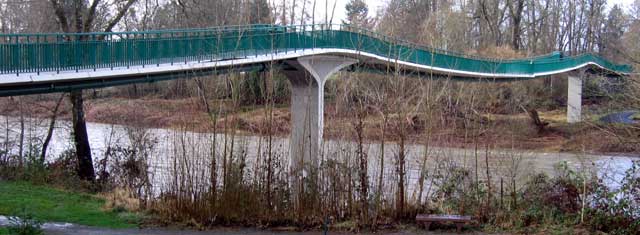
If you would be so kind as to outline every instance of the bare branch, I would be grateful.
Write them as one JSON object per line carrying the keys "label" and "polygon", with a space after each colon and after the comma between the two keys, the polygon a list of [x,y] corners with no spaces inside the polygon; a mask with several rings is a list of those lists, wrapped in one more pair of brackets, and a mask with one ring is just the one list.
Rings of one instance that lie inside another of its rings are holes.
{"label": "bare branch", "polygon": [[102,0],[94,0],[91,5],[85,18],[84,24],[83,27],[83,32],[89,32],[91,29],[91,25],[92,25],[95,18],[95,15],[97,7],[101,1]]}
{"label": "bare branch", "polygon": [[122,9],[120,9],[116,15],[107,25],[104,30],[104,32],[111,32],[113,29],[124,16],[128,10],[136,1],[137,0],[128,0],[126,4],[124,5]]}
{"label": "bare branch", "polygon": [[51,3],[53,8],[59,24],[64,33],[70,33],[68,21],[63,8],[58,1],[59,0],[50,0],[50,4]]}

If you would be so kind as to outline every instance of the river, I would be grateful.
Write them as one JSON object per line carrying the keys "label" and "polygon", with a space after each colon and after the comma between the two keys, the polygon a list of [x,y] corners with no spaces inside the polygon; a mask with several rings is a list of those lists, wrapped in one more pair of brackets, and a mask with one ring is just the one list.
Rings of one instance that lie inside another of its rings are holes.
{"label": "river", "polygon": [[[507,180],[512,177],[523,183],[533,174],[541,172],[551,175],[559,174],[555,166],[564,161],[572,168],[599,175],[610,187],[617,187],[626,170],[630,168],[633,160],[640,160],[639,156],[563,153],[551,153],[516,150],[488,150],[481,149],[477,152],[473,149],[430,147],[425,156],[425,147],[420,145],[407,145],[407,188],[410,193],[414,192],[420,175],[423,161],[426,156],[425,171],[428,175],[455,166],[468,168],[481,179],[486,179],[486,165],[490,168],[492,181],[498,183],[500,178]],[[100,160],[108,146],[127,146],[133,136],[144,134],[145,138],[153,143],[149,156],[149,162],[153,174],[152,181],[155,188],[161,189],[167,185],[169,173],[176,163],[185,164],[193,171],[207,171],[212,143],[215,135],[219,152],[224,148],[224,134],[200,133],[163,129],[143,129],[117,125],[94,123],[87,123],[88,132],[95,163]],[[234,137],[234,148],[237,156],[246,156],[247,174],[253,169],[258,151],[265,152],[265,138],[256,136],[238,136]],[[47,160],[51,161],[67,149],[73,148],[70,136],[70,121],[58,121],[48,151]],[[350,159],[354,161],[355,143],[347,141],[326,140],[323,147],[326,158],[340,160]],[[18,118],[0,116],[0,143],[5,143],[7,132],[14,140],[19,133]],[[374,183],[379,171],[380,145],[375,143],[365,144],[369,160],[369,175]],[[394,159],[399,149],[396,144],[390,143],[385,145],[385,164],[384,177],[386,181],[395,178]],[[27,137],[43,137],[46,133],[48,122],[44,120],[27,119],[25,127]],[[274,151],[286,161],[288,154],[288,138],[274,138],[273,143]],[[427,178],[425,188],[430,185]],[[201,182],[207,182],[204,176]],[[394,190],[392,186],[386,190]],[[229,137],[227,147],[231,142]],[[486,152],[489,157],[485,157]]]}

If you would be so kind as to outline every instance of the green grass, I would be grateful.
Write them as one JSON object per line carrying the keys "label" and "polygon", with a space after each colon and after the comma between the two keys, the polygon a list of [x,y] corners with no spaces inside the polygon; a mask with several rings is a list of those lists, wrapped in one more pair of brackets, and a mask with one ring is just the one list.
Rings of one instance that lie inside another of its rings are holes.
{"label": "green grass", "polygon": [[[39,186],[24,182],[14,182],[0,181],[0,215],[18,215],[23,214],[23,211],[42,221],[49,222],[65,222],[83,225],[110,228],[131,228],[136,227],[140,217],[135,214],[127,212],[105,211],[102,208],[105,203],[105,200],[89,194],[65,191],[46,186]],[[0,228],[1,235],[4,231]]]}
{"label": "green grass", "polygon": [[0,235],[8,235],[9,233],[8,229],[3,227],[0,227]]}

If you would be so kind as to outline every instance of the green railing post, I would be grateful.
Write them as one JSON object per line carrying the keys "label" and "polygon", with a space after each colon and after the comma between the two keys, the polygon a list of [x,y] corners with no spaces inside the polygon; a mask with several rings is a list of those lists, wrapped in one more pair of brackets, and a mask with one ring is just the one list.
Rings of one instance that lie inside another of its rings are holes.
{"label": "green railing post", "polygon": [[19,76],[21,67],[20,56],[20,45],[18,40],[18,36],[15,36],[14,43],[14,59],[13,61],[15,65],[14,66],[16,71],[16,75]]}
{"label": "green railing post", "polygon": [[279,26],[269,25],[227,26],[205,29],[160,30],[141,32],[101,33],[27,34],[2,34],[0,41],[0,58],[4,61],[0,65],[0,74],[40,73],[44,71],[76,70],[90,69],[122,67],[128,68],[132,65],[146,66],[169,61],[173,66],[176,59],[182,57],[186,65],[191,61],[200,63],[208,57],[213,62],[218,56],[222,59],[263,55],[260,50],[264,50],[264,56],[273,53],[304,52],[308,49],[319,48],[328,48],[351,49],[393,59],[407,60],[413,63],[463,71],[486,73],[520,74],[555,71],[589,62],[596,63],[613,72],[630,72],[630,67],[611,63],[593,54],[565,57],[554,54],[525,59],[501,60],[471,56],[420,45],[348,25],[313,24]]}
{"label": "green railing post", "polygon": [[169,54],[168,52],[171,62],[172,67],[174,63],[174,53],[173,51],[175,50],[173,44],[175,43],[173,43],[175,39],[174,40],[174,35],[173,31],[170,35],[170,39],[167,40],[171,43],[169,43]]}
{"label": "green railing post", "polygon": [[128,34],[123,34],[124,48],[124,63],[129,70],[130,66],[130,62],[132,58],[130,57],[132,56],[130,52],[130,43],[131,39],[130,39]]}
{"label": "green railing post", "polygon": [[109,57],[109,66],[112,71],[114,67],[114,63],[113,58],[115,57],[115,53],[114,50],[115,46],[113,40],[114,40],[113,35],[107,35],[109,36],[108,38],[110,46],[109,47],[110,53],[108,57]]}
{"label": "green railing post", "polygon": [[97,42],[96,36],[97,35],[93,34],[91,36],[92,51],[93,67],[93,71],[96,71],[97,69],[97,47],[99,42]]}
{"label": "green railing post", "polygon": [[[156,54],[159,50],[160,47],[161,49],[161,44],[159,43],[163,42],[161,40],[161,35],[162,34],[158,33],[155,35],[155,39],[157,43],[156,44],[158,48],[156,48]],[[159,67],[160,61],[161,56],[158,56],[156,57],[160,57],[155,59],[157,67]],[[164,54],[162,53],[160,53],[160,55]]]}

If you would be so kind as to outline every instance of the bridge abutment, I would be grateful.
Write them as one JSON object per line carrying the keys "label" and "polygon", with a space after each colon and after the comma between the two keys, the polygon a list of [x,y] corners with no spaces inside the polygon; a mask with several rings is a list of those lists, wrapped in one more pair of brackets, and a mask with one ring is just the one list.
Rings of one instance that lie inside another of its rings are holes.
{"label": "bridge abutment", "polygon": [[582,90],[584,73],[572,73],[568,75],[568,84],[567,107],[567,123],[576,123],[581,121],[582,99]]}
{"label": "bridge abutment", "polygon": [[293,68],[284,71],[291,84],[291,125],[290,148],[290,171],[294,195],[303,190],[301,182],[312,173],[313,173],[319,164],[318,160],[322,150],[322,146],[324,119],[324,86],[326,81],[329,77],[343,68],[358,62],[357,60],[343,57],[333,56],[308,56],[285,62]]}

